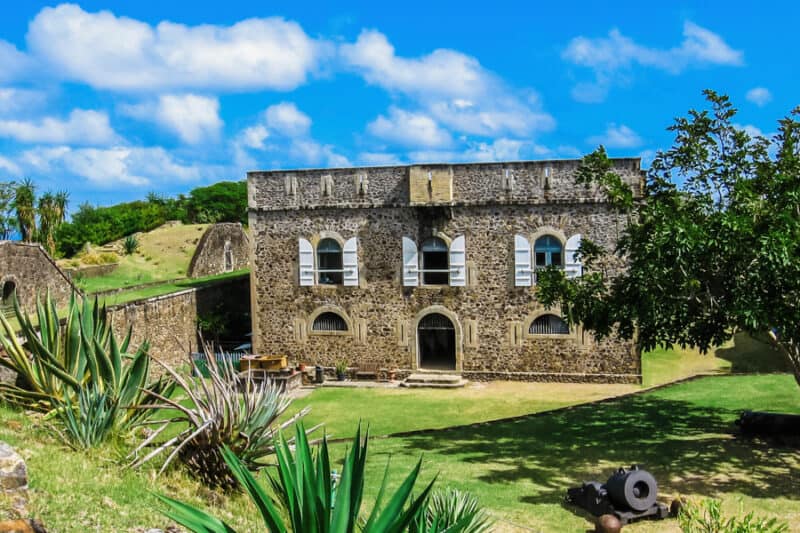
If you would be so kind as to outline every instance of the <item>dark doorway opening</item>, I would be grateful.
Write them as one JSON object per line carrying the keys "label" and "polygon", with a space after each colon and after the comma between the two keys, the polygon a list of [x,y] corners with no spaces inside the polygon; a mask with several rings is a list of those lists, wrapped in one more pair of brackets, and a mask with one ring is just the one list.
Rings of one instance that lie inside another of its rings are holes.
{"label": "dark doorway opening", "polygon": [[441,370],[456,370],[456,360],[455,327],[450,319],[439,313],[425,315],[419,323],[417,332],[419,353],[419,366],[424,369]]}
{"label": "dark doorway opening", "polygon": [[15,282],[11,281],[6,281],[2,287],[2,299],[0,302],[0,311],[6,316],[13,314],[13,298],[16,288]]}

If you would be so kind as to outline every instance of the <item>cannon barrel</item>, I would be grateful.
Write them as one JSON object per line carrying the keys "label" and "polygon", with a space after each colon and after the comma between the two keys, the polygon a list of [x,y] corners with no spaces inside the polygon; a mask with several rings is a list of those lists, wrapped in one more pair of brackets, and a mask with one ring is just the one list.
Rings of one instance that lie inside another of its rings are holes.
{"label": "cannon barrel", "polygon": [[604,486],[613,504],[617,506],[631,509],[640,512],[647,510],[656,502],[657,494],[657,482],[649,472],[639,469],[637,465],[628,470],[621,468],[610,477]]}

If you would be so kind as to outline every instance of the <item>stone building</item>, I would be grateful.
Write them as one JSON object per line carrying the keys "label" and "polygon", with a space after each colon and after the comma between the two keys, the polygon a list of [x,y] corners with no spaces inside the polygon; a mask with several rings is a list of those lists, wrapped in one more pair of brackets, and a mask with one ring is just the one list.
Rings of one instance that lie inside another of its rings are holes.
{"label": "stone building", "polygon": [[67,275],[60,269],[41,245],[7,241],[0,241],[0,293],[2,307],[8,312],[12,301],[11,296],[15,291],[22,307],[32,311],[38,294],[44,298],[48,290],[59,308],[66,306],[73,292],[78,290]]}
{"label": "stone building", "polygon": [[249,263],[249,245],[248,238],[241,224],[237,223],[219,223],[210,226],[201,237],[190,263],[187,273],[188,277],[195,278],[231,272],[247,268]]}
{"label": "stone building", "polygon": [[[447,370],[471,379],[509,379],[610,382],[640,382],[641,376],[640,354],[634,344],[613,338],[598,342],[579,327],[568,327],[556,309],[544,309],[535,299],[536,269],[552,264],[564,268],[568,276],[582,276],[583,268],[575,254],[583,236],[611,249],[624,222],[596,190],[573,183],[579,160],[474,164],[441,164],[362,168],[255,172],[248,173],[249,221],[251,232],[251,279],[254,352],[288,355],[293,361],[330,366],[341,360],[352,366],[371,363],[406,374],[421,370]],[[641,195],[642,175],[638,158],[612,160],[616,171]],[[620,268],[611,259],[608,268]]]}

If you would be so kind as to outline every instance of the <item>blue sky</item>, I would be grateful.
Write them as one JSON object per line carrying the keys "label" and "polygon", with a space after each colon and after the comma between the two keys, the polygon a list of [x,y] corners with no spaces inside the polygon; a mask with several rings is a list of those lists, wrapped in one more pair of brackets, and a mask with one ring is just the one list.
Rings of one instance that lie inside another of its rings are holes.
{"label": "blue sky", "polygon": [[31,176],[41,189],[68,189],[73,207],[85,201],[99,205],[140,198],[151,192],[174,194],[217,181],[244,178],[246,170],[406,163],[538,159],[579,157],[602,142],[614,156],[642,156],[645,162],[672,140],[666,129],[674,117],[702,104],[701,90],[708,87],[730,95],[741,112],[736,121],[753,132],[771,133],[777,120],[800,102],[794,27],[800,16],[800,2],[770,3],[769,8],[750,2],[617,2],[613,7],[599,2],[318,2],[175,2],[140,0],[136,2],[49,3],[33,1],[5,3],[0,21],[0,181]]}

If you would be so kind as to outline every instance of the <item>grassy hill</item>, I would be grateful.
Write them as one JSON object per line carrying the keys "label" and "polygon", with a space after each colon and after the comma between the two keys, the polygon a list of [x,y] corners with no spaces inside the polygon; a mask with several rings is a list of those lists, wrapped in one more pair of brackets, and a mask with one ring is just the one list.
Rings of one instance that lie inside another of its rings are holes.
{"label": "grassy hill", "polygon": [[70,260],[61,261],[61,266],[69,268],[79,265],[103,263],[116,259],[118,266],[114,271],[106,275],[95,277],[85,277],[77,276],[76,283],[84,292],[89,293],[135,286],[155,282],[172,280],[185,277],[187,268],[201,236],[209,224],[168,224],[149,232],[135,235],[139,242],[139,248],[134,254],[128,255],[123,254],[122,241],[113,242]]}

